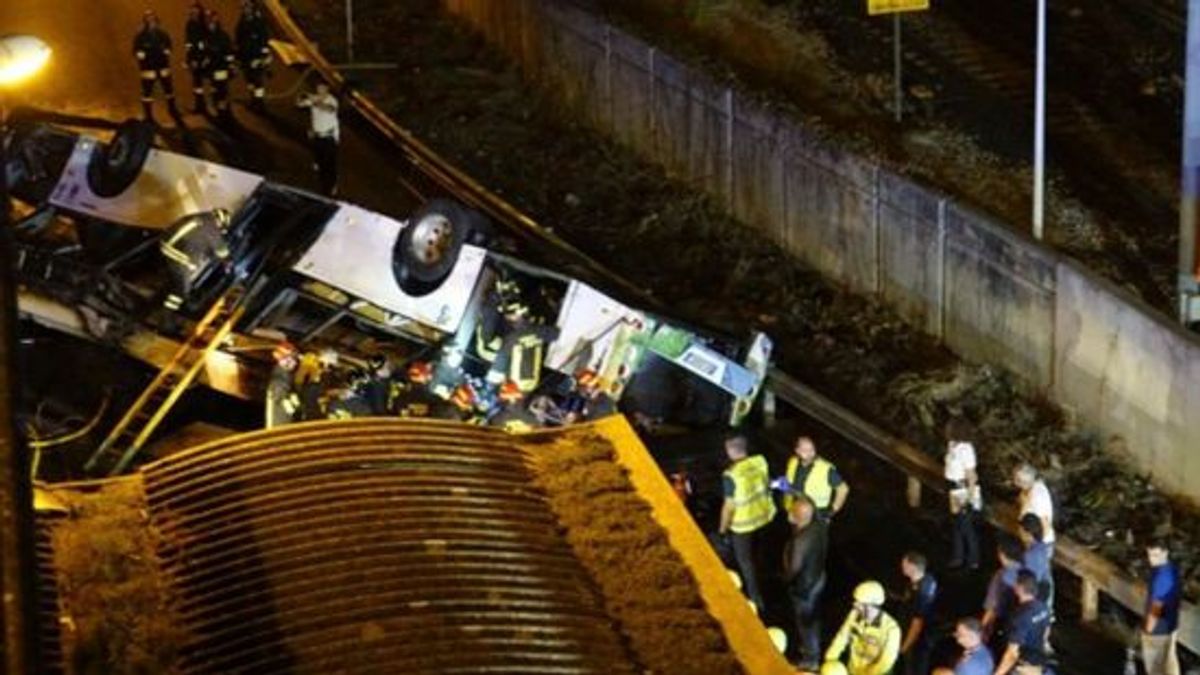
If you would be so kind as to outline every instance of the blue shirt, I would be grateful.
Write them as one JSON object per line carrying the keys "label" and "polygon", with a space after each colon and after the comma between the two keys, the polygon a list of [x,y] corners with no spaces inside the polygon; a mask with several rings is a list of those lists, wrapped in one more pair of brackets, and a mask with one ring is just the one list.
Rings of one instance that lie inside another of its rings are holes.
{"label": "blue shirt", "polygon": [[911,589],[910,604],[910,617],[923,619],[928,632],[933,619],[934,607],[937,598],[938,586],[936,579],[930,574],[926,573],[918,583]]}
{"label": "blue shirt", "polygon": [[1051,545],[1043,541],[1035,542],[1030,543],[1023,556],[1023,565],[1034,574],[1039,584],[1046,582],[1050,579],[1052,550]]}
{"label": "blue shirt", "polygon": [[1156,623],[1152,635],[1165,635],[1174,632],[1178,626],[1179,613],[1181,596],[1181,585],[1178,571],[1174,563],[1168,562],[1162,565],[1151,568],[1146,603],[1147,615],[1153,602],[1158,602],[1162,604],[1162,611]]}
{"label": "blue shirt", "polygon": [[973,652],[965,652],[954,666],[954,675],[993,675],[995,667],[994,660],[986,645],[981,644]]}
{"label": "blue shirt", "polygon": [[984,603],[984,609],[993,611],[999,617],[1005,616],[1014,601],[1013,592],[1020,566],[1015,564],[1001,568],[995,572],[989,584]]}
{"label": "blue shirt", "polygon": [[1008,629],[1008,643],[1019,645],[1020,653],[1019,663],[1026,663],[1030,665],[1044,665],[1046,661],[1045,642],[1050,620],[1050,612],[1041,601],[1034,599],[1018,606],[1012,616]]}

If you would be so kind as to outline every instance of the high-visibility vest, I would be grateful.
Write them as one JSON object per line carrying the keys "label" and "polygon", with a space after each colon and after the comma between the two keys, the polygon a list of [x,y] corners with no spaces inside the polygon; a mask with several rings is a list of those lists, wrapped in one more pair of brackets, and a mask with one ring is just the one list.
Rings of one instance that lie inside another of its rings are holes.
{"label": "high-visibility vest", "polygon": [[784,508],[790,512],[796,495],[801,493],[808,496],[819,511],[825,511],[829,509],[832,503],[833,489],[830,485],[830,477],[834,467],[830,462],[820,457],[816,458],[802,486],[797,486],[795,482],[800,466],[799,456],[792,456],[789,460],[786,471],[786,476],[791,487],[789,493],[784,496],[783,501]]}
{"label": "high-visibility vest", "polygon": [[[844,648],[847,641],[849,648],[849,659],[846,671],[851,675],[883,675],[891,672],[898,658],[902,635],[901,629],[895,620],[885,612],[881,612],[876,622],[868,622],[860,618],[849,618],[831,644],[829,652],[839,647]],[[826,660],[833,660],[840,656],[841,649],[837,654],[826,653]]]}
{"label": "high-visibility vest", "polygon": [[734,482],[734,490],[731,498],[734,508],[732,522],[730,528],[734,533],[745,533],[754,531],[769,523],[775,516],[776,508],[769,491],[768,465],[766,460],[761,454],[739,460],[723,473]]}
{"label": "high-visibility vest", "polygon": [[545,346],[545,341],[538,335],[532,333],[519,336],[512,348],[508,371],[508,379],[515,383],[521,393],[531,393],[539,385]]}

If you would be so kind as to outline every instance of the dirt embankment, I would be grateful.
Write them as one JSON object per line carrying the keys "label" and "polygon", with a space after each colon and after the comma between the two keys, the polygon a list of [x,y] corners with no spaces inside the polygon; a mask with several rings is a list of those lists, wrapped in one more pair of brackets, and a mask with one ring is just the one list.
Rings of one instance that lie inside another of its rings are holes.
{"label": "dirt embankment", "polygon": [[[1121,445],[1081,428],[1007,374],[961,361],[879,303],[832,286],[778,247],[731,218],[701,192],[677,181],[576,121],[553,100],[527,85],[513,66],[470,30],[442,13],[436,0],[395,3],[378,0],[356,1],[358,59],[398,63],[398,70],[362,74],[358,85],[391,115],[438,151],[517,206],[618,273],[654,293],[684,319],[736,332],[752,326],[769,332],[777,342],[777,359],[785,369],[887,430],[941,456],[944,424],[952,417],[963,416],[977,427],[983,473],[991,496],[1012,495],[1008,474],[1018,462],[1028,460],[1046,471],[1061,507],[1061,529],[1122,563],[1143,564],[1136,540],[1160,530],[1178,537],[1177,556],[1200,596],[1200,512],[1163,496],[1106,447]],[[332,55],[342,54],[341,4],[299,0],[290,4],[301,25]]]}
{"label": "dirt embankment", "polygon": [[651,515],[650,507],[638,496],[623,469],[618,465],[610,442],[598,436],[576,437],[543,445],[537,454],[543,470],[538,473],[538,482],[549,495],[551,507],[565,530],[565,537],[602,592],[606,607],[641,664],[648,672],[714,675],[742,673],[717,623],[708,615],[694,578]]}
{"label": "dirt embankment", "polygon": [[64,640],[69,672],[153,675],[175,673],[177,652],[187,636],[174,611],[178,600],[156,560],[161,536],[150,521],[139,481],[132,479],[115,482],[94,493],[56,492],[55,496],[67,504],[70,514],[55,525],[52,536],[63,620]]}

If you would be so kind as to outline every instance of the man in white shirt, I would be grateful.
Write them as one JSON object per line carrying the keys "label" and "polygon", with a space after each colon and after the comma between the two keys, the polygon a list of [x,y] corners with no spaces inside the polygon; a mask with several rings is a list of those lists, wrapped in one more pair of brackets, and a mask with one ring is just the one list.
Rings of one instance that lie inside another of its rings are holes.
{"label": "man in white shirt", "polygon": [[980,563],[978,531],[976,527],[975,514],[982,506],[976,466],[976,453],[969,439],[972,435],[964,421],[955,419],[947,427],[947,452],[944,458],[944,476],[947,481],[949,500],[949,508],[953,525],[952,541],[953,547],[949,568],[965,566],[972,570],[978,569]]}
{"label": "man in white shirt", "polygon": [[327,83],[321,82],[316,85],[314,93],[300,96],[296,103],[298,107],[308,108],[310,112],[310,124],[309,133],[322,192],[333,197],[337,191],[337,160],[340,131],[338,117],[338,100],[330,91]]}

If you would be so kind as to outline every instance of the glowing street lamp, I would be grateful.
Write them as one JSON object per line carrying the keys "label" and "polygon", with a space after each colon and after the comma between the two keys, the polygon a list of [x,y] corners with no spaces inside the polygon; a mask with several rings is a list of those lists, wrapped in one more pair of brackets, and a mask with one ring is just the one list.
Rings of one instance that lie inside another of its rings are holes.
{"label": "glowing street lamp", "polygon": [[36,672],[40,663],[36,625],[35,583],[32,552],[33,544],[32,489],[30,484],[29,457],[20,446],[14,427],[14,402],[18,394],[14,370],[17,316],[12,234],[9,222],[10,210],[6,151],[7,123],[4,94],[39,71],[49,59],[51,49],[37,37],[24,35],[0,36],[0,586],[3,590],[3,602],[0,607],[0,624],[4,625],[3,640],[0,645],[3,656],[0,665],[4,672]]}
{"label": "glowing street lamp", "polygon": [[28,35],[10,35],[0,37],[0,88],[9,88],[18,84],[35,74],[46,64],[51,54],[51,48],[38,38]]}

